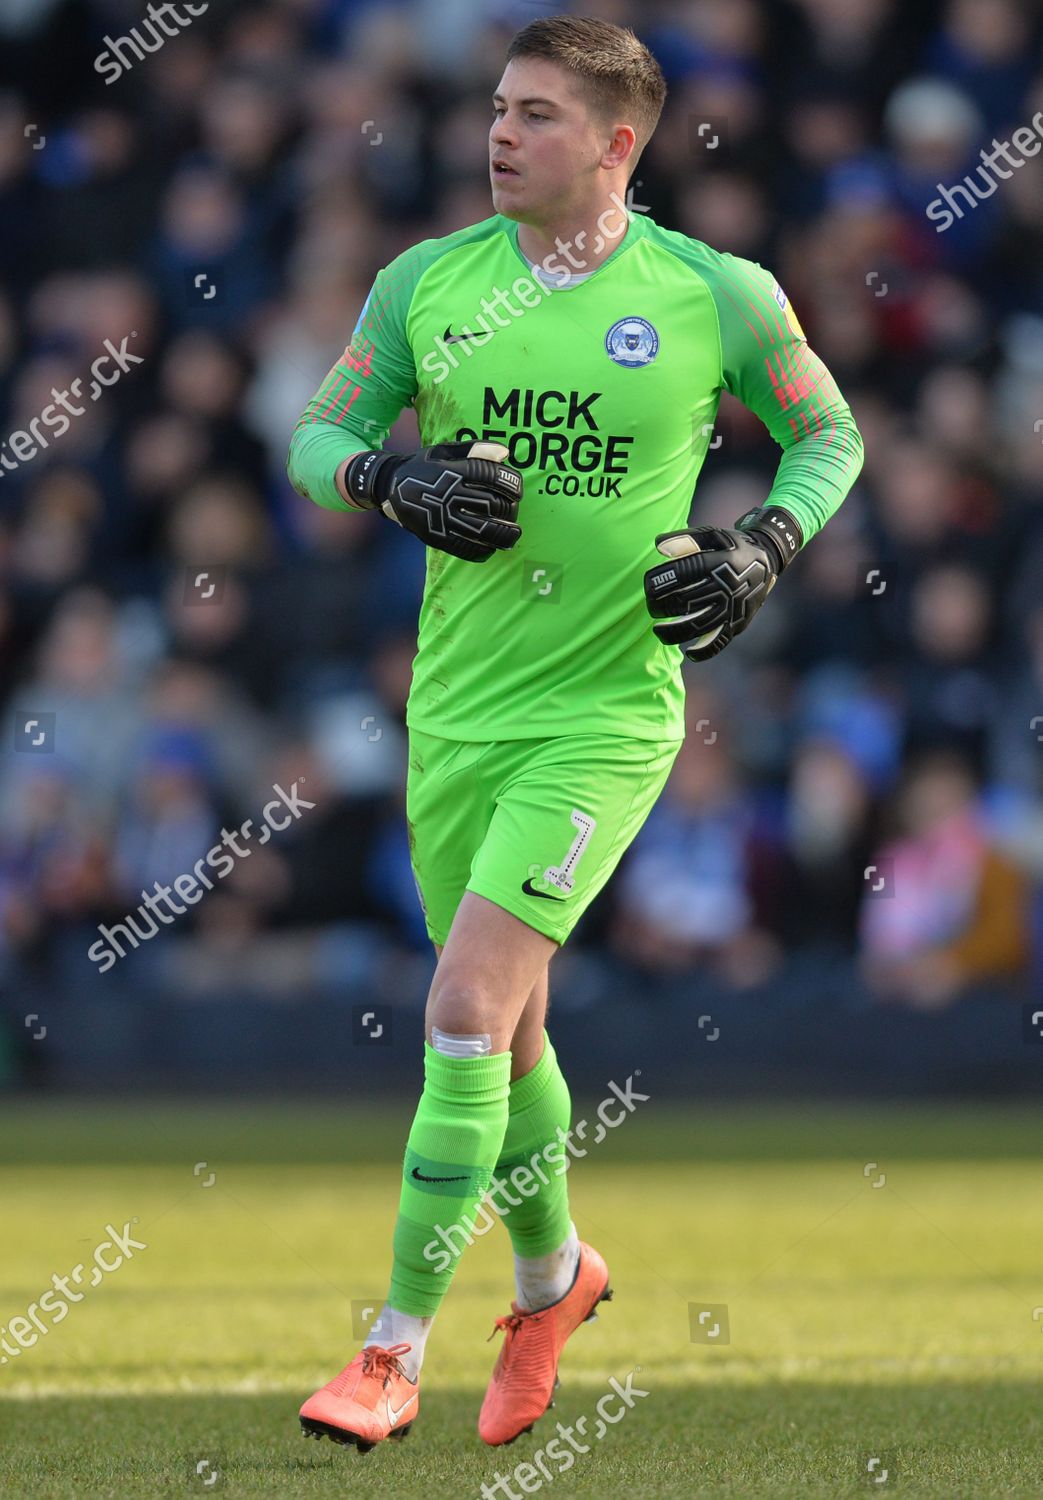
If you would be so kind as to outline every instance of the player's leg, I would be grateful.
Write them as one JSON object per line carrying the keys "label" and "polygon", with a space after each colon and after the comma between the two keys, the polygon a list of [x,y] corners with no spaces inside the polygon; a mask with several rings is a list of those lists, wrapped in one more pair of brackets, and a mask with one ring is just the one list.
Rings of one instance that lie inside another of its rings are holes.
{"label": "player's leg", "polygon": [[462,896],[435,972],[428,998],[426,1021],[428,1043],[434,1045],[435,1034],[476,1034],[489,1039],[491,1054],[510,1053],[512,1040],[535,986],[542,979],[558,942],[496,902],[469,889]]}
{"label": "player's leg", "polygon": [[[528,753],[525,767],[509,779],[475,864],[471,884],[563,938],[603,885],[653,805],[676,755],[678,745],[661,746],[611,737],[582,736],[546,742]],[[508,1127],[496,1175],[501,1178],[516,1170],[524,1182],[525,1193],[505,1217],[515,1252],[517,1306],[535,1311],[561,1299],[574,1281],[580,1246],[569,1215],[563,1143],[572,1124],[569,1090],[544,1027],[546,987],[532,994],[515,1035]],[[522,853],[543,852],[544,860],[522,864]],[[518,1066],[519,1035],[524,1044],[525,1066]]]}
{"label": "player's leg", "polygon": [[548,965],[534,985],[513,1033],[511,1044],[512,1063],[511,1078],[512,1085],[536,1066],[542,1053],[544,1044],[544,1031],[548,1002],[550,965]]}
{"label": "player's leg", "polygon": [[[574,1280],[580,1245],[568,1211],[567,1180],[564,1171],[554,1171],[544,1155],[552,1160],[571,1124],[571,1101],[545,1026],[548,1003],[549,964],[533,987],[513,1034],[511,1046],[512,1061],[507,1128],[494,1179],[502,1181],[511,1173],[536,1160],[535,1181],[526,1180],[527,1197],[508,1190],[512,1203],[498,1200],[498,1212],[505,1210],[514,1250],[515,1281],[518,1304],[531,1311],[561,1298]],[[441,957],[442,946],[435,944],[437,956]]]}
{"label": "player's leg", "polygon": [[526,1197],[506,1187],[510,1199],[496,1198],[498,1212],[505,1212],[514,1251],[514,1272],[518,1305],[531,1311],[559,1300],[574,1282],[580,1243],[568,1209],[567,1176],[551,1164],[556,1154],[563,1160],[561,1144],[571,1125],[571,1099],[545,1025],[548,1002],[549,964],[532,988],[510,1042],[512,1060],[507,1127],[493,1183],[507,1180],[511,1172],[525,1172]]}
{"label": "player's leg", "polygon": [[565,1142],[571,1125],[571,1098],[549,1035],[539,1061],[530,1072],[511,1086],[508,1127],[495,1175],[510,1206],[505,1221],[512,1243],[517,1308],[535,1312],[560,1300],[574,1284],[580,1257],[580,1241],[570,1213]]}
{"label": "player's leg", "polygon": [[[579,1255],[579,1239],[568,1208],[567,1175],[553,1163],[565,1164],[562,1143],[571,1125],[571,1099],[545,1025],[548,1003],[549,963],[533,986],[510,1041],[512,1061],[507,1126],[494,1181],[506,1182],[506,1198],[494,1197],[497,1212],[504,1212],[512,1243],[517,1304],[530,1311],[547,1306],[563,1297],[574,1281]],[[509,1187],[510,1173],[524,1174],[526,1197]],[[440,959],[443,946],[435,944]]]}
{"label": "player's leg", "polygon": [[[529,1072],[539,1060],[544,1044],[544,1028],[548,1004],[549,964],[534,985],[513,1034],[511,1042],[511,1084]],[[434,943],[436,958],[440,958],[443,951],[443,944]]]}
{"label": "player's leg", "polygon": [[[431,1318],[448,1288],[460,1255],[472,1238],[476,1214],[491,1183],[508,1123],[512,1036],[534,987],[556,946],[555,942],[485,898],[467,891],[462,898],[435,973],[428,1001],[424,1088],[407,1144],[389,1299],[390,1307],[413,1317]],[[411,1337],[421,1331],[410,1325]]]}
{"label": "player's leg", "polygon": [[371,1347],[410,1347],[400,1359],[409,1378],[416,1380],[433,1319],[450,1283],[461,1253],[473,1239],[479,1215],[491,1222],[481,1203],[491,1185],[508,1123],[512,1036],[534,992],[546,1002],[538,983],[557,944],[484,897],[465,891],[441,952],[428,999],[424,1086],[407,1142],[399,1207],[393,1242],[393,1267],[387,1301],[366,1342]]}
{"label": "player's leg", "polygon": [[[479,1433],[492,1445],[509,1442],[532,1426],[551,1400],[560,1353],[567,1339],[609,1293],[607,1267],[598,1252],[578,1239],[568,1210],[566,1144],[572,1120],[569,1092],[546,1031],[534,1065],[511,1081],[508,1125],[493,1187],[509,1204],[504,1218],[514,1247],[518,1294],[510,1314],[497,1322],[506,1335],[479,1417]],[[678,747],[582,736],[545,742],[529,752],[525,767],[509,778],[468,884],[563,941],[602,887],[659,795]]]}
{"label": "player's leg", "polygon": [[[425,1086],[410,1135],[403,1169],[392,1288],[360,1354],[300,1409],[304,1432],[356,1443],[362,1448],[407,1431],[419,1405],[418,1376],[428,1330],[498,1156],[506,1123],[510,1079],[509,1026],[499,1051],[460,1057],[451,1038],[442,1051],[425,1043]],[[447,1006],[451,1000],[448,970],[442,971],[443,952],[470,874],[473,856],[488,826],[495,804],[476,769],[488,746],[451,741],[410,731],[406,808],[411,860],[429,935],[439,951],[439,990]],[[541,967],[537,962],[517,980],[508,940],[497,930],[498,963],[485,969],[509,990],[519,1014]],[[554,944],[503,912],[498,914],[515,929],[529,934],[541,950],[543,968]]]}

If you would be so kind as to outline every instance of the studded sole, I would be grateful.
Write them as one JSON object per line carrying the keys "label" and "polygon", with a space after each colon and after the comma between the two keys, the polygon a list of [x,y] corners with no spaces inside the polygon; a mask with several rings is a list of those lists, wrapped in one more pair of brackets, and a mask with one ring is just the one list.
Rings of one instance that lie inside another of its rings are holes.
{"label": "studded sole", "polygon": [[[355,1446],[360,1454],[370,1452],[377,1444],[354,1433],[314,1419],[302,1417],[300,1419],[303,1437],[319,1440],[324,1436],[340,1446]],[[388,1436],[392,1440],[405,1439],[414,1424],[410,1422],[401,1427],[392,1429]]]}

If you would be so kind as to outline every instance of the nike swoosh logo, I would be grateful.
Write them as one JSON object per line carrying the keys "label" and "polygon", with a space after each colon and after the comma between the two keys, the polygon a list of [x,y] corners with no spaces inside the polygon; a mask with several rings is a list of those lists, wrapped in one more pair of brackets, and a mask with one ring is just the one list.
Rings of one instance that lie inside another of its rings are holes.
{"label": "nike swoosh logo", "polygon": [[481,333],[469,333],[451,334],[451,325],[447,325],[443,338],[443,342],[450,343],[485,336]]}
{"label": "nike swoosh logo", "polygon": [[561,902],[565,900],[565,897],[554,896],[547,892],[535,888],[530,877],[523,884],[522,889],[524,893],[531,895]]}
{"label": "nike swoosh logo", "polygon": [[443,1183],[463,1181],[467,1180],[466,1174],[462,1176],[442,1177],[429,1177],[420,1173],[418,1169],[414,1167],[411,1174],[416,1180],[429,1183]]}
{"label": "nike swoosh logo", "polygon": [[414,1393],[397,1411],[393,1409],[390,1402],[390,1398],[386,1398],[386,1411],[388,1420],[391,1426],[395,1426],[403,1414],[407,1409],[417,1398],[417,1393]]}

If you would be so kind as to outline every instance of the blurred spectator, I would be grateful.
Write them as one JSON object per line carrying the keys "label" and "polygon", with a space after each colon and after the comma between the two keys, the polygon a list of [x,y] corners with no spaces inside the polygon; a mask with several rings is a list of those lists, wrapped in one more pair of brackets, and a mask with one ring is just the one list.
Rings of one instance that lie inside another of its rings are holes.
{"label": "blurred spectator", "polygon": [[[136,671],[119,636],[117,612],[109,600],[93,588],[80,588],[65,594],[56,608],[39,646],[36,671],[16,692],[15,697],[27,715],[54,714],[53,754],[57,765],[73,777],[87,806],[103,818],[108,815],[121,789],[127,761],[141,730],[141,712]],[[31,756],[6,756],[0,787],[0,803],[5,821],[15,812],[26,778],[35,772]]]}
{"label": "blurred spectator", "polygon": [[60,763],[46,763],[25,777],[16,811],[6,822],[0,845],[0,969],[10,981],[17,973],[13,959],[31,970],[45,966],[60,926],[81,924],[104,906],[107,893],[108,854],[102,826],[90,818],[75,779]]}
{"label": "blurred spectator", "polygon": [[213,772],[203,739],[191,730],[167,730],[154,734],[142,753],[139,767],[132,773],[113,839],[114,895],[131,908],[156,881],[170,886],[179,875],[191,871],[198,857],[213,845],[221,827],[212,788]]}
{"label": "blurred spectator", "polygon": [[717,726],[719,713],[695,715],[700,703],[688,702],[688,732],[663,793],[630,849],[619,880],[612,943],[620,958],[643,969],[663,974],[697,968],[723,976],[739,987],[763,981],[781,960],[781,950],[761,925],[758,907],[774,875],[774,855],[759,830],[726,736]]}
{"label": "blurred spectator", "polygon": [[842,956],[852,950],[857,938],[859,913],[865,885],[864,871],[870,862],[874,804],[868,778],[853,756],[840,744],[824,739],[805,740],[795,755],[785,808],[784,834],[786,861],[782,903],[782,931],[788,945]]}
{"label": "blurred spectator", "polygon": [[1018,122],[1012,111],[1032,82],[1033,58],[1028,8],[1012,0],[948,0],[941,25],[927,49],[927,61],[933,72],[946,78],[966,92],[982,112],[988,131],[997,131]]}
{"label": "blurred spectator", "polygon": [[1024,972],[1029,952],[1028,884],[1020,870],[995,847],[978,804],[974,779],[966,763],[950,752],[936,752],[914,764],[905,777],[897,807],[898,837],[882,846],[872,862],[861,917],[865,976],[878,997],[928,1010],[950,1004],[971,986],[987,981],[1008,983]]}
{"label": "blurred spectator", "polygon": [[905,741],[910,749],[942,744],[961,751],[980,770],[984,770],[990,725],[1000,708],[1000,697],[991,663],[991,612],[988,585],[982,575],[964,566],[944,565],[925,571],[912,590],[910,617],[910,651],[902,663],[903,712],[906,726]]}

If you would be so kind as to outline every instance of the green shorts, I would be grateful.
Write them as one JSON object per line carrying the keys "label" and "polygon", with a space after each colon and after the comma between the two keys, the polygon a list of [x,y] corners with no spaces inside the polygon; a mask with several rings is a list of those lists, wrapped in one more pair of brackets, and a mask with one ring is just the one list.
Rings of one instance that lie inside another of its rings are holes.
{"label": "green shorts", "polygon": [[411,728],[406,807],[413,871],[431,940],[443,946],[465,889],[485,897],[560,944],[607,881],[656,802],[682,743],[595,734],[490,742],[449,740]]}

